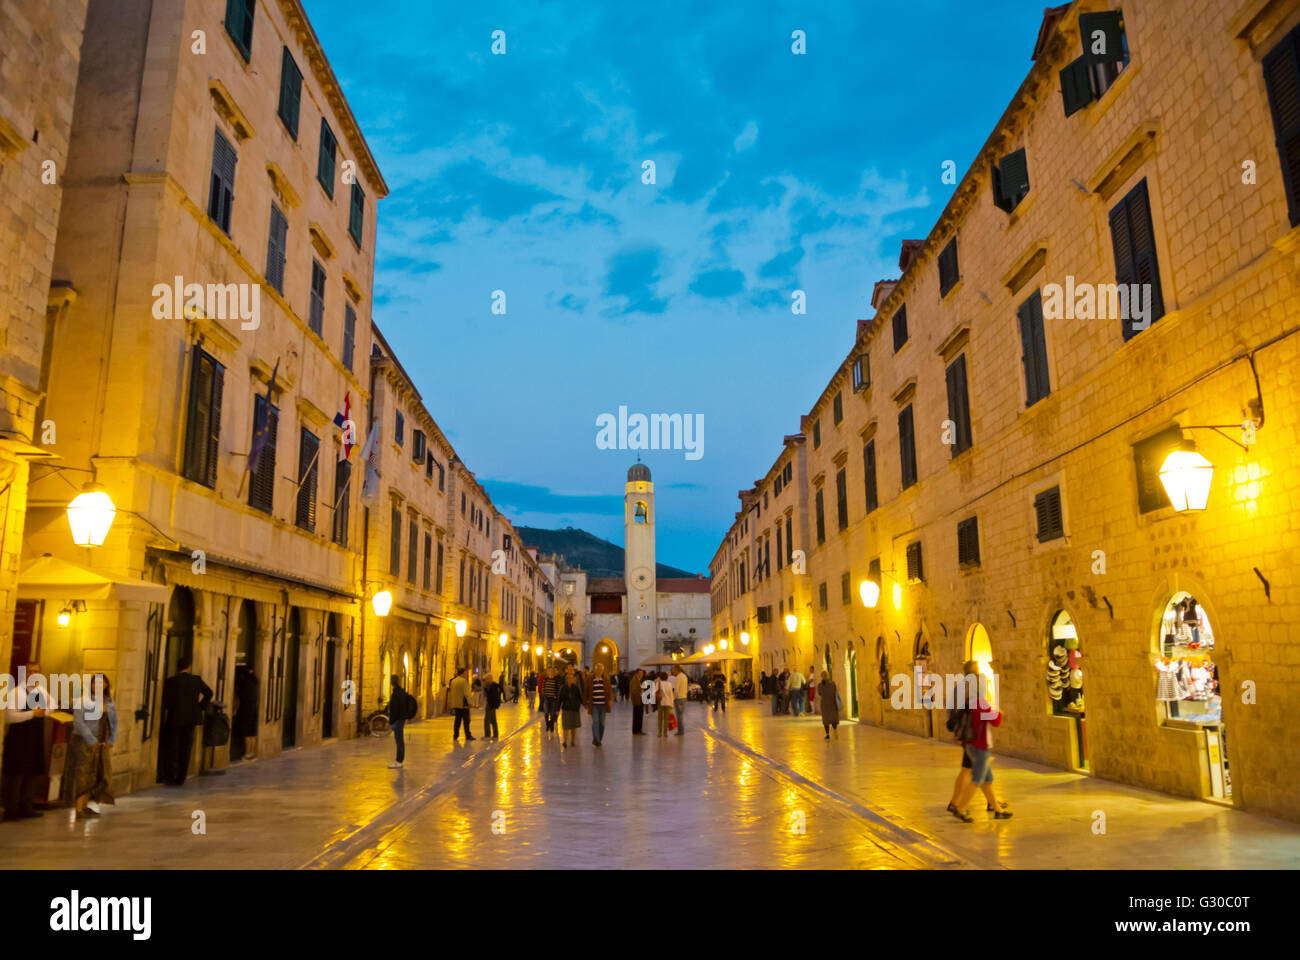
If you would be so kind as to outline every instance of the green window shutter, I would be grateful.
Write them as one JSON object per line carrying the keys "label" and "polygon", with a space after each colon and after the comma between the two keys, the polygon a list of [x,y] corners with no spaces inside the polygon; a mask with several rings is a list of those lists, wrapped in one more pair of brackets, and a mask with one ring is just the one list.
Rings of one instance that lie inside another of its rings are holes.
{"label": "green window shutter", "polygon": [[365,195],[359,184],[353,182],[351,186],[349,232],[356,244],[361,246],[364,228],[364,209]]}
{"label": "green window shutter", "polygon": [[295,142],[298,137],[302,83],[302,76],[287,46],[283,48],[282,67],[278,113]]}
{"label": "green window shutter", "polygon": [[1281,163],[1288,205],[1289,221],[1292,226],[1300,225],[1300,27],[1290,33],[1265,56],[1262,64],[1272,115],[1277,149]]}
{"label": "green window shutter", "polygon": [[818,489],[815,500],[816,512],[816,526],[817,540],[819,545],[825,542],[824,502],[824,490]]}
{"label": "green window shutter", "polygon": [[948,416],[955,426],[954,441],[951,454],[955,456],[969,448],[972,444],[966,371],[965,355],[961,354],[946,368],[946,379],[948,402]]}
{"label": "green window shutter", "polygon": [[1047,364],[1042,310],[1041,291],[1036,292],[1017,310],[1022,344],[1022,358],[1026,387],[1026,407],[1031,406],[1051,393]]}
{"label": "green window shutter", "polygon": [[1028,192],[1029,182],[1025,149],[1022,148],[1002,158],[995,168],[995,200],[1001,208],[1009,212],[1015,208]]}
{"label": "green window shutter", "polygon": [[221,427],[221,410],[224,386],[224,367],[209,357],[212,367],[206,451],[205,477],[202,482],[212,489],[216,489]]}
{"label": "green window shutter", "polygon": [[[1125,198],[1110,211],[1109,217],[1116,268],[1116,283],[1132,285],[1151,285],[1151,308],[1150,321],[1155,323],[1163,314],[1163,304],[1147,183],[1144,178]],[[1127,341],[1141,331],[1135,328],[1130,318],[1123,321],[1123,338]]]}
{"label": "green window shutter", "polygon": [[251,47],[256,0],[227,0],[225,24],[227,32],[247,63],[251,58]]}
{"label": "green window shutter", "polygon": [[1124,59],[1124,38],[1121,11],[1111,10],[1094,13],[1084,13],[1079,15],[1079,25],[1084,58],[1089,65],[1121,63]]}
{"label": "green window shutter", "polygon": [[188,479],[200,482],[206,477],[203,461],[206,451],[207,422],[211,395],[211,368],[203,351],[197,345],[192,348],[191,361],[190,392],[188,401],[186,439],[182,474]]}
{"label": "green window shutter", "polygon": [[1069,64],[1060,71],[1061,90],[1064,104],[1064,114],[1068,117],[1087,106],[1094,99],[1089,72],[1089,67],[1086,57],[1080,57]]}
{"label": "green window shutter", "polygon": [[314,530],[316,518],[316,506],[319,440],[303,427],[300,437],[298,491],[296,507],[296,525],[308,530]]}
{"label": "green window shutter", "polygon": [[267,282],[283,296],[288,222],[274,202],[271,207],[271,216],[269,233],[266,275]]}
{"label": "green window shutter", "polygon": [[337,148],[337,142],[327,122],[322,117],[320,132],[320,139],[318,157],[318,179],[330,197],[334,198],[335,163]]}

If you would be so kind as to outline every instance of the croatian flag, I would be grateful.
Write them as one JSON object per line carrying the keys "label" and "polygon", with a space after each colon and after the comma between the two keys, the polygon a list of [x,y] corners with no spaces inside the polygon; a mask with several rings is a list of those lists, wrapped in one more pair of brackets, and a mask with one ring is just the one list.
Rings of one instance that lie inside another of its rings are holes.
{"label": "croatian flag", "polygon": [[344,411],[335,415],[334,424],[339,427],[343,434],[339,460],[341,461],[350,459],[350,454],[355,444],[355,426],[352,422],[350,410],[350,394],[345,394]]}

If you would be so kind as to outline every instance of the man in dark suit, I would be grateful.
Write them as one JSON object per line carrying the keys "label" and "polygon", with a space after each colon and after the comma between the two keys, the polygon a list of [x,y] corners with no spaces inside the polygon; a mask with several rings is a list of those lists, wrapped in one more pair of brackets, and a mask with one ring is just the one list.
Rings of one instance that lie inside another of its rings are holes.
{"label": "man in dark suit", "polygon": [[203,720],[204,711],[212,697],[212,691],[202,679],[191,672],[191,659],[185,657],[179,661],[177,673],[166,680],[163,687],[162,699],[160,776],[162,782],[179,786],[183,784],[187,776],[195,729]]}

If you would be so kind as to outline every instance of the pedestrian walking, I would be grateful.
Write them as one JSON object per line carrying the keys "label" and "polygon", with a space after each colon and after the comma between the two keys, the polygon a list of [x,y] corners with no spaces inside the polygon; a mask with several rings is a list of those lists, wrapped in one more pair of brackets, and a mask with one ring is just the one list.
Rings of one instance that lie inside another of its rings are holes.
{"label": "pedestrian walking", "polygon": [[4,744],[3,766],[0,770],[0,777],[3,781],[3,807],[6,821],[43,816],[41,812],[35,810],[34,801],[40,780],[47,772],[43,717],[50,706],[46,690],[40,679],[40,665],[34,661],[26,664],[26,679],[24,685],[26,704],[22,704],[15,692],[10,695]]}
{"label": "pedestrian walking", "polygon": [[542,690],[542,697],[545,716],[545,727],[548,741],[552,738],[556,728],[556,723],[559,713],[559,697],[561,684],[559,668],[553,665],[548,669]]}
{"label": "pedestrian walking", "polygon": [[502,702],[502,688],[499,683],[489,677],[484,687],[485,706],[483,732],[484,739],[499,740],[499,731],[496,713]]}
{"label": "pedestrian walking", "polygon": [[689,681],[685,672],[680,666],[673,665],[674,677],[673,706],[677,725],[676,736],[684,735],[684,712],[688,699]]}
{"label": "pedestrian walking", "polygon": [[821,680],[817,687],[821,719],[825,733],[825,739],[830,740],[832,730],[836,739],[838,739],[839,707],[838,693],[836,685],[827,671],[822,671]]}
{"label": "pedestrian walking", "polygon": [[760,675],[759,688],[760,693],[762,696],[766,696],[770,695],[770,680],[766,671],[762,671]]}
{"label": "pedestrian walking", "polygon": [[470,689],[467,674],[467,668],[462,666],[458,668],[448,690],[448,707],[453,711],[454,717],[453,742],[457,740],[463,725],[467,744],[475,739],[471,734],[470,699]]}
{"label": "pedestrian walking", "polygon": [[720,707],[725,714],[726,690],[726,682],[723,674],[720,672],[714,676],[711,686],[713,705],[713,710],[716,714]]}
{"label": "pedestrian walking", "polygon": [[63,798],[75,807],[75,819],[100,816],[99,812],[89,807],[90,800],[100,804],[115,804],[111,786],[111,750],[117,730],[117,711],[111,697],[109,682],[104,674],[97,674],[92,682],[99,685],[100,697],[97,703],[94,688],[84,691],[81,702],[72,709],[73,725],[62,782]]}
{"label": "pedestrian walking", "polygon": [[814,667],[810,665],[807,675],[806,694],[806,707],[807,711],[810,715],[814,712],[815,706],[815,699],[817,692],[817,685],[814,678],[816,677]]}
{"label": "pedestrian walking", "polygon": [[999,800],[994,789],[992,765],[993,728],[1001,725],[1003,716],[999,710],[994,709],[987,699],[986,679],[973,659],[964,665],[966,676],[974,676],[977,694],[975,706],[966,708],[964,721],[960,711],[956,713],[955,731],[971,761],[971,776],[951,811],[960,821],[974,822],[966,811],[976,789],[982,791],[995,819],[1009,819],[1012,815],[1007,804]]}
{"label": "pedestrian walking", "polygon": [[674,684],[669,678],[667,673],[662,671],[658,673],[656,684],[656,703],[658,718],[658,737],[667,737],[669,729],[669,717],[674,715],[674,703],[675,697]]}
{"label": "pedestrian walking", "polygon": [[396,751],[395,760],[387,766],[391,769],[399,769],[403,767],[405,751],[404,728],[406,721],[415,717],[418,712],[418,701],[401,686],[401,677],[395,674],[390,677],[391,692],[387,708],[391,728],[395,737]]}
{"label": "pedestrian walking", "polygon": [[185,657],[179,661],[178,672],[166,680],[163,686],[160,755],[160,781],[170,785],[181,786],[186,779],[193,743],[194,728],[202,721],[203,714],[212,697],[212,690],[202,679],[191,672],[191,658]]}
{"label": "pedestrian walking", "polygon": [[806,686],[807,678],[796,667],[789,680],[789,687],[792,712],[795,717],[800,716],[803,711],[806,695]]}
{"label": "pedestrian walking", "polygon": [[631,694],[632,724],[632,736],[645,735],[643,728],[645,709],[645,705],[643,697],[643,683],[648,683],[644,669],[638,669],[631,676],[628,681]]}
{"label": "pedestrian walking", "polygon": [[565,685],[561,688],[559,697],[564,747],[576,746],[576,735],[581,726],[581,711],[584,699],[581,685],[575,672],[565,677]]}
{"label": "pedestrian walking", "polygon": [[590,689],[585,693],[585,705],[592,722],[593,745],[601,746],[605,727],[606,712],[612,708],[616,688],[605,675],[605,666],[601,663],[596,663]]}
{"label": "pedestrian walking", "polygon": [[536,709],[535,702],[538,683],[535,672],[530,672],[525,679],[525,686],[528,698],[528,702],[530,710]]}

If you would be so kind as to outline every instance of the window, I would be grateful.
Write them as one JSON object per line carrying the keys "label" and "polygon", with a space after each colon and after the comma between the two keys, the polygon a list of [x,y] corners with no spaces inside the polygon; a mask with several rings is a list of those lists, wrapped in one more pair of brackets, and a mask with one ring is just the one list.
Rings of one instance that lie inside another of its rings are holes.
{"label": "window", "polygon": [[972,441],[965,354],[961,354],[946,369],[948,408],[948,416],[954,425],[952,451],[954,457],[970,448]]}
{"label": "window", "polygon": [[958,552],[958,560],[959,566],[976,566],[980,564],[978,525],[976,517],[971,517],[959,522],[957,526]]}
{"label": "window", "polygon": [[779,472],[773,482],[773,492],[774,496],[779,497],[783,489],[783,480],[781,475]]}
{"label": "window", "polygon": [[[395,506],[390,511],[390,546],[389,569],[391,574],[395,577],[400,577],[401,567],[401,542],[402,514],[399,508]],[[464,561],[462,559],[462,575]]]}
{"label": "window", "polygon": [[435,465],[434,459],[431,453],[426,453],[425,474],[427,479],[432,479]]}
{"label": "window", "polygon": [[870,388],[870,370],[869,355],[865,354],[856,358],[853,364],[852,373],[853,390],[856,392]]}
{"label": "window", "polygon": [[350,485],[351,463],[346,460],[336,461],[334,495],[334,505],[332,523],[332,541],[341,546],[347,546],[350,504]]}
{"label": "window", "polygon": [[1265,56],[1262,65],[1272,114],[1276,145],[1281,163],[1291,227],[1300,224],[1300,28],[1295,28]]}
{"label": "window", "polygon": [[881,587],[882,579],[881,559],[878,557],[870,561],[867,580]]}
{"label": "window", "polygon": [[786,516],[786,544],[787,554],[793,562],[792,553],[794,549],[793,545],[792,526],[792,516]]}
{"label": "window", "polygon": [[851,602],[851,573],[847,571],[841,575],[841,595],[842,605],[849,605]]}
{"label": "window", "polygon": [[424,463],[426,456],[426,440],[424,432],[415,428],[412,432],[412,461],[418,463]]}
{"label": "window", "polygon": [[[395,412],[395,420],[394,435],[395,443],[400,447],[404,445],[404,416],[400,410]],[[462,495],[462,513],[464,508],[464,495]]]}
{"label": "window", "polygon": [[318,438],[303,427],[300,433],[300,444],[298,486],[295,520],[296,525],[311,532],[315,530],[319,442]]}
{"label": "window", "polygon": [[1079,15],[1079,25],[1083,54],[1060,71],[1061,88],[1065,115],[1069,116],[1103,96],[1129,62],[1129,56],[1121,11],[1113,10]]}
{"label": "window", "polygon": [[270,514],[273,508],[273,497],[276,463],[276,446],[278,431],[278,409],[269,403],[264,395],[255,395],[254,424],[252,446],[257,446],[259,431],[265,431],[265,437],[256,470],[251,473],[249,496],[249,505],[255,509]]}
{"label": "window", "polygon": [[828,599],[828,591],[826,582],[819,583],[819,606],[822,611],[827,610],[829,606]]}
{"label": "window", "polygon": [[418,521],[413,517],[408,520],[407,555],[407,581],[414,586],[416,582],[418,565],[419,531]]}
{"label": "window", "polygon": [[458,587],[458,602],[464,605],[466,596],[466,561],[464,556],[462,555],[459,568]]}
{"label": "window", "polygon": [[833,421],[836,426],[841,423],[843,419],[842,391],[837,393],[833,401]]}
{"label": "window", "polygon": [[841,532],[846,529],[849,523],[846,469],[841,468],[837,473],[836,479],[838,528]]}
{"label": "window", "polygon": [[445,473],[443,465],[441,463],[437,463],[438,477],[438,489],[441,493],[445,488]]}
{"label": "window", "polygon": [[1139,512],[1145,513],[1172,505],[1159,478],[1159,470],[1166,456],[1179,447],[1183,439],[1181,428],[1174,426],[1160,432],[1133,445],[1136,472]]}
{"label": "window", "polygon": [[1050,380],[1048,371],[1043,316],[1041,291],[1037,290],[1017,309],[1022,345],[1022,359],[1026,389],[1026,407],[1031,406],[1050,394]]}
{"label": "window", "polygon": [[191,352],[191,372],[183,471],[185,478],[215,489],[217,479],[224,372],[223,366],[196,345]]}
{"label": "window", "polygon": [[825,540],[824,503],[823,491],[820,487],[816,493],[815,501],[817,541],[819,545],[823,544]]}
{"label": "window", "polygon": [[780,571],[782,569],[784,560],[782,546],[782,529],[779,521],[776,527],[777,557],[777,570]]}
{"label": "window", "polygon": [[1037,527],[1037,538],[1041,543],[1064,537],[1059,485],[1038,494],[1035,498],[1034,504]]}
{"label": "window", "polygon": [[309,324],[312,331],[320,337],[323,332],[324,305],[326,274],[320,263],[313,258],[312,265],[311,280]]}
{"label": "window", "polygon": [[326,121],[323,117],[321,122],[317,178],[331,199],[334,195],[335,166],[337,149],[337,141]]}
{"label": "window", "polygon": [[913,541],[906,546],[907,576],[909,583],[923,582],[925,578],[922,557],[922,546],[920,541]]}
{"label": "window", "polygon": [[296,141],[298,136],[302,85],[302,76],[287,46],[283,48],[278,114],[292,138]]}
{"label": "window", "polygon": [[768,624],[772,622],[772,617],[770,605],[765,605],[756,607],[756,622],[759,624]]}
{"label": "window", "polygon": [[256,0],[227,0],[225,26],[227,32],[247,63],[251,58],[251,47]]}
{"label": "window", "polygon": [[957,244],[956,238],[954,236],[940,253],[938,259],[938,263],[941,297],[946,296],[957,283],[960,278],[958,263]]}
{"label": "window", "polygon": [[792,480],[792,463],[787,463],[783,471],[784,482],[788,485]]}
{"label": "window", "polygon": [[230,236],[233,202],[233,193],[237,156],[234,149],[220,130],[215,131],[208,211],[208,215],[226,235]]}
{"label": "window", "polygon": [[282,295],[284,291],[284,277],[287,255],[287,239],[288,221],[276,205],[272,202],[271,209],[266,272],[267,282]]}
{"label": "window", "polygon": [[814,449],[820,448],[821,439],[820,421],[819,419],[813,423],[813,443]]}
{"label": "window", "polygon": [[909,339],[906,309],[906,305],[902,304],[893,316],[892,321],[894,353],[898,352]]}
{"label": "window", "polygon": [[358,247],[362,244],[364,225],[364,211],[365,195],[359,184],[354,182],[351,186],[349,222],[349,233]]}
{"label": "window", "polygon": [[866,512],[871,514],[878,506],[878,499],[876,469],[876,459],[874,439],[865,444],[863,451],[865,498]]}
{"label": "window", "polygon": [[[1123,340],[1127,341],[1163,315],[1163,304],[1147,184],[1144,178],[1109,214],[1116,268],[1116,280],[1121,294],[1128,293],[1118,298],[1121,311]],[[1144,319],[1136,317],[1139,304],[1145,304],[1150,316]]]}
{"label": "window", "polygon": [[352,372],[354,359],[355,343],[356,314],[351,304],[345,304],[345,311],[342,353],[341,360],[347,370]]}
{"label": "window", "polygon": [[994,203],[1008,213],[1014,210],[1029,192],[1029,182],[1026,153],[1023,148],[1001,158],[999,162],[992,166],[991,174]]}
{"label": "window", "polygon": [[461,503],[461,511],[463,517],[466,513],[466,496],[464,492],[462,492]]}
{"label": "window", "polygon": [[431,585],[432,563],[432,536],[427,530],[424,534],[424,568],[422,586],[425,591],[429,590]]}
{"label": "window", "polygon": [[439,539],[436,552],[437,563],[435,579],[435,592],[441,596],[444,586],[443,564],[444,564],[444,544]]}
{"label": "window", "polygon": [[906,489],[917,482],[917,465],[912,404],[908,404],[898,415],[898,432],[899,436],[901,483],[902,489]]}

